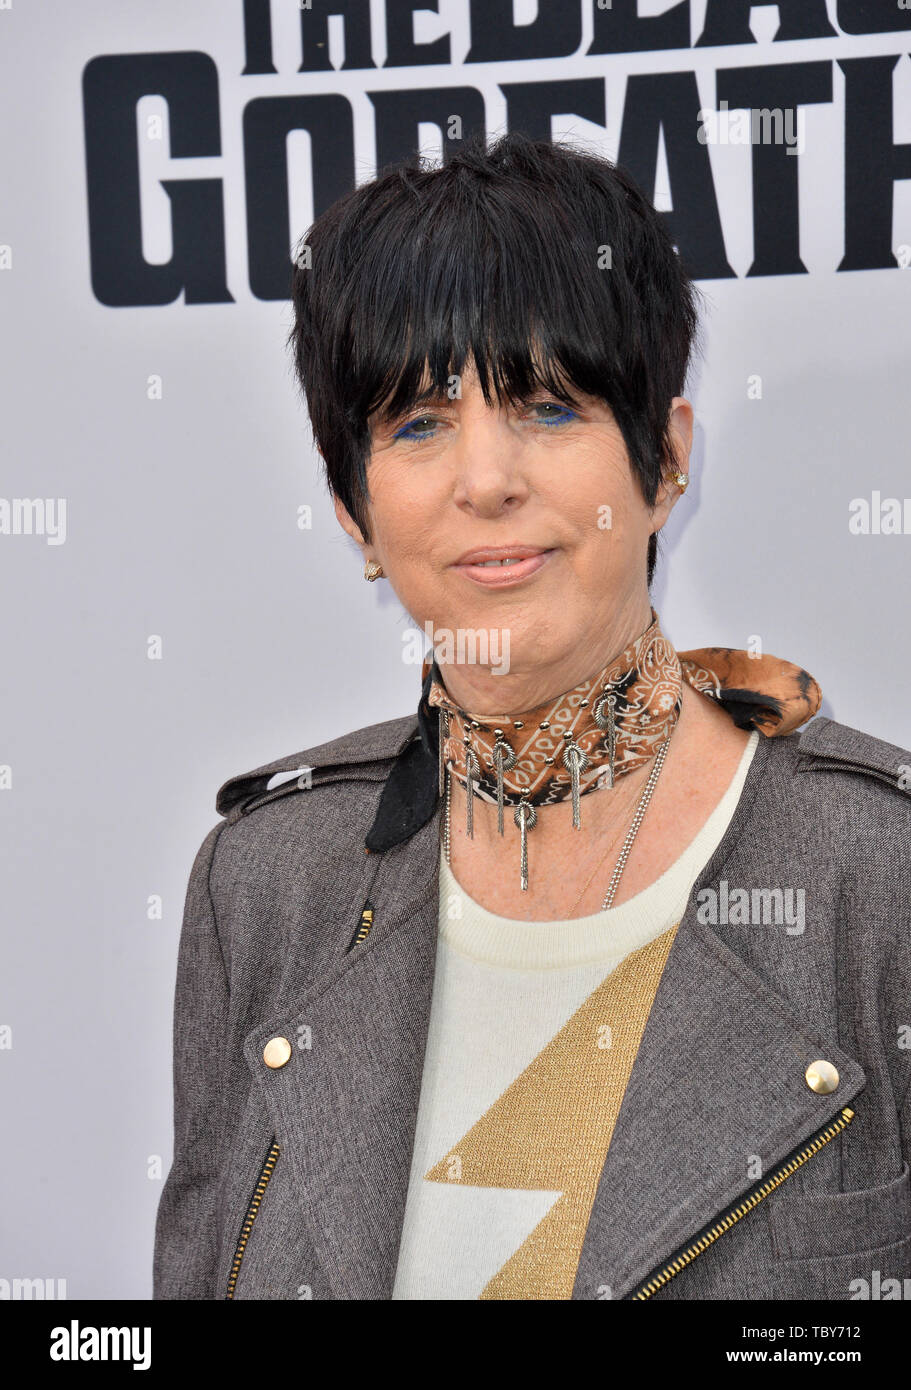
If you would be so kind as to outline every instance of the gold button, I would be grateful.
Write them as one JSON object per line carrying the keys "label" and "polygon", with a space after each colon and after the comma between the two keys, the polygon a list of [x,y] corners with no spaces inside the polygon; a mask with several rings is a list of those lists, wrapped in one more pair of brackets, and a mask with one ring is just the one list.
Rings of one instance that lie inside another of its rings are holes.
{"label": "gold button", "polygon": [[278,1036],[269,1040],[263,1051],[263,1058],[267,1066],[271,1068],[279,1068],[286,1064],[291,1056],[292,1050],[290,1042],[286,1038]]}
{"label": "gold button", "polygon": [[834,1092],[838,1087],[840,1078],[838,1071],[834,1065],[828,1061],[820,1059],[813,1062],[806,1070],[805,1077],[808,1086],[816,1093],[824,1095]]}

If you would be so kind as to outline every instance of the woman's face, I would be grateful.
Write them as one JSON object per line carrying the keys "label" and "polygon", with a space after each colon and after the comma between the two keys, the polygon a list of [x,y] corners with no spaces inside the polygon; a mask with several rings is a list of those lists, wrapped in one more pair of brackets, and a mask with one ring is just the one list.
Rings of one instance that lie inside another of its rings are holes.
{"label": "woman's face", "polygon": [[[490,652],[499,652],[498,675],[489,664],[446,665],[443,669],[448,691],[459,704],[477,713],[529,707],[582,681],[648,625],[647,546],[649,535],[661,527],[680,493],[675,484],[661,487],[655,507],[645,504],[630,467],[622,434],[607,404],[585,397],[572,409],[542,390],[521,408],[486,404],[470,360],[461,378],[461,398],[431,402],[388,424],[374,424],[367,474],[371,539],[369,546],[341,503],[335,502],[340,524],[361,544],[365,559],[378,561],[404,607],[423,630],[430,621],[436,633],[491,632]],[[678,466],[685,472],[691,443],[693,411],[688,401],[677,396],[672,403],[671,422]],[[526,556],[511,565],[478,565],[488,549],[502,556],[517,550]]]}

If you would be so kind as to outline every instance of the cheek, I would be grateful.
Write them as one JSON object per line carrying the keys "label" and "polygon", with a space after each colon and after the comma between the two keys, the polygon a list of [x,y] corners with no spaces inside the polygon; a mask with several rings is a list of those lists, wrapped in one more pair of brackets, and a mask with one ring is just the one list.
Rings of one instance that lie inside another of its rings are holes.
{"label": "cheek", "polygon": [[631,486],[615,494],[611,507],[609,532],[615,551],[625,554],[642,547],[649,530],[649,512],[637,490]]}
{"label": "cheek", "polygon": [[[561,460],[543,460],[542,481],[539,495],[544,505],[567,521],[593,551],[604,550],[604,541],[610,541],[609,551],[622,550],[639,542],[648,521],[648,512],[622,446],[612,438],[594,444],[583,445]],[[598,563],[609,563],[609,555],[601,555]]]}
{"label": "cheek", "polygon": [[385,559],[387,570],[391,572],[409,570],[420,564],[425,568],[429,559],[439,550],[440,524],[426,514],[417,498],[413,497],[407,502],[386,508],[378,507],[374,508],[375,539]]}
{"label": "cheek", "polygon": [[426,586],[435,557],[440,556],[446,544],[445,522],[439,503],[411,480],[410,486],[402,486],[400,477],[387,475],[381,484],[374,487],[371,511],[374,541],[382,557],[387,574],[398,582],[399,586]]}

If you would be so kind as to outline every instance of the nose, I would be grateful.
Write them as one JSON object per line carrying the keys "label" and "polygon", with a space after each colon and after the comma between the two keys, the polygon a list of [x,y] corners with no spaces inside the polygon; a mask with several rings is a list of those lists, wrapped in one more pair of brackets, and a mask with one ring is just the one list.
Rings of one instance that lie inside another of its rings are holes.
{"label": "nose", "polygon": [[478,413],[464,414],[453,450],[453,459],[456,477],[454,499],[456,505],[481,517],[492,519],[521,507],[531,494],[526,472],[523,442],[518,431],[509,424],[508,411],[492,407]]}

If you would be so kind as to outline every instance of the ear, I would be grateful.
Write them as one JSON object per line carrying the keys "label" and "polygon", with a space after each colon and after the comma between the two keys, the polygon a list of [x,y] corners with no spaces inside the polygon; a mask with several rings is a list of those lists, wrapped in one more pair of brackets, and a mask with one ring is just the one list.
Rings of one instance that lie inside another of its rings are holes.
{"label": "ear", "polygon": [[336,517],[341,527],[360,547],[364,548],[365,542],[360,529],[338,496],[333,494],[333,500]]}
{"label": "ear", "polygon": [[665,523],[671,511],[684,493],[672,476],[677,472],[689,475],[689,459],[692,445],[694,413],[690,402],[682,397],[673,397],[668,419],[673,455],[673,459],[667,464],[652,512],[651,533],[659,531]]}

